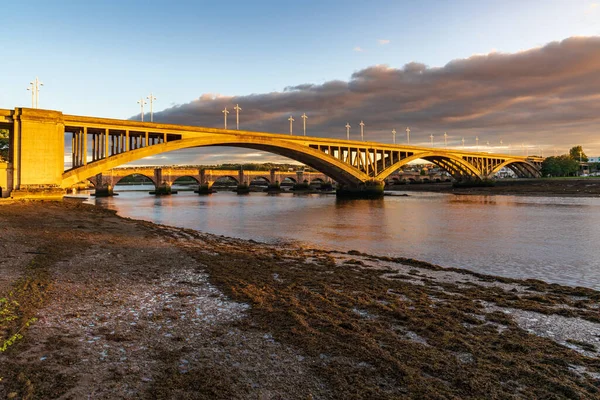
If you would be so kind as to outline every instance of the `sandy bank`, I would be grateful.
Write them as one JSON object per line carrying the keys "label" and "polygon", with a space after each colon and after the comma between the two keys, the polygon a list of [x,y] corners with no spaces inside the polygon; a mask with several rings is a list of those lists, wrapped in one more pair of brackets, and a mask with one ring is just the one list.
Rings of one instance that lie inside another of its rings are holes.
{"label": "sandy bank", "polygon": [[24,335],[0,354],[0,398],[203,398],[503,398],[564,397],[597,398],[600,385],[600,293],[592,290],[485,276],[456,269],[447,269],[412,260],[268,245],[120,218],[109,211],[75,203],[0,203],[0,300],[0,346],[16,333]]}

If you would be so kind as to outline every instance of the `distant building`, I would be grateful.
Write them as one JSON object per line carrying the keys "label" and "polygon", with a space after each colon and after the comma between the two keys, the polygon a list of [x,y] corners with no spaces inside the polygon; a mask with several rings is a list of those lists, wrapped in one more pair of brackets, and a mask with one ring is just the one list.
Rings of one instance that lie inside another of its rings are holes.
{"label": "distant building", "polygon": [[596,163],[600,162],[600,157],[598,156],[594,157],[588,157],[588,162],[592,163]]}

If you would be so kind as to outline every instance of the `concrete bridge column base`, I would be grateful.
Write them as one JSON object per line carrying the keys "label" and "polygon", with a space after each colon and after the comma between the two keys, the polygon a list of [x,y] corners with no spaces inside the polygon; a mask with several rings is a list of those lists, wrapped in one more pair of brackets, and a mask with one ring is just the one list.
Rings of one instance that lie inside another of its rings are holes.
{"label": "concrete bridge column base", "polygon": [[361,199],[372,199],[379,198],[383,197],[384,193],[384,182],[375,180],[371,181],[368,181],[355,186],[355,185],[339,185],[336,191],[336,195],[338,198]]}
{"label": "concrete bridge column base", "polygon": [[17,199],[36,199],[47,198],[52,199],[57,198],[61,198],[67,194],[67,191],[64,189],[56,187],[44,187],[42,188],[31,188],[15,190],[10,191],[10,198]]}
{"label": "concrete bridge column base", "polygon": [[238,195],[245,195],[250,193],[250,188],[248,184],[246,183],[240,183],[242,184],[238,184],[236,190],[235,190]]}
{"label": "concrete bridge column base", "polygon": [[111,185],[105,185],[101,186],[97,186],[95,190],[94,196],[97,197],[110,197],[115,195],[113,191],[113,186]]}
{"label": "concrete bridge column base", "polygon": [[197,191],[194,191],[194,192],[199,194],[200,195],[208,195],[216,192],[213,188],[212,190],[212,185],[207,183],[203,183],[205,184],[200,184]]}
{"label": "concrete bridge column base", "polygon": [[178,191],[173,191],[171,185],[165,182],[161,183],[163,184],[158,185],[154,191],[148,192],[151,194],[158,196],[163,196],[167,195],[176,194],[177,192]]}

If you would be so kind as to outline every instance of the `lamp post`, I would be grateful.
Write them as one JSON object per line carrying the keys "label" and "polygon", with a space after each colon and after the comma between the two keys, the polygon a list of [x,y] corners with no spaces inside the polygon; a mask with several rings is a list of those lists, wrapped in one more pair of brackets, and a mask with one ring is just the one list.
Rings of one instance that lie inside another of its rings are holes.
{"label": "lamp post", "polygon": [[36,97],[35,104],[35,108],[39,108],[39,96],[40,86],[41,86],[45,85],[43,83],[39,81],[38,77],[36,77],[35,80],[35,89]]}
{"label": "lamp post", "polygon": [[361,140],[364,141],[364,127],[365,125],[363,121],[361,120],[360,124],[359,124],[361,128]]}
{"label": "lamp post", "polygon": [[235,107],[234,108],[234,109],[236,112],[236,129],[239,130],[239,112],[242,111],[242,107],[241,109],[237,103]]}
{"label": "lamp post", "polygon": [[479,151],[479,139],[477,135],[476,138],[476,151]]}
{"label": "lamp post", "polygon": [[432,133],[430,136],[431,145],[433,148],[434,144],[433,139],[434,139],[434,135]]}
{"label": "lamp post", "polygon": [[406,128],[407,138],[407,143],[409,146],[410,142],[410,128],[408,127]]}
{"label": "lamp post", "polygon": [[347,135],[347,139],[348,141],[350,137],[349,135],[350,129],[351,127],[349,123],[348,122],[345,126]]}
{"label": "lamp post", "polygon": [[465,140],[463,136],[462,139],[462,147],[464,151],[465,144]]}
{"label": "lamp post", "polygon": [[447,147],[447,136],[448,138],[447,132],[444,132],[444,145],[446,149]]}
{"label": "lamp post", "polygon": [[146,103],[143,97],[141,99],[136,102],[139,104],[140,104],[141,110],[141,120],[143,123],[144,119],[144,104],[146,104]]}
{"label": "lamp post", "polygon": [[30,87],[26,90],[30,90],[32,95],[32,108],[39,108],[39,94],[40,86],[43,86],[43,83],[39,81],[38,77],[36,77],[34,81],[30,82]]}
{"label": "lamp post", "polygon": [[290,123],[290,135],[293,135],[293,122],[295,121],[291,115],[288,119]]}
{"label": "lamp post", "polygon": [[157,100],[157,98],[153,96],[153,95],[152,91],[148,97],[147,95],[147,99],[149,99],[150,109],[150,122],[153,122],[153,104],[154,100]]}
{"label": "lamp post", "polygon": [[222,112],[224,115],[224,129],[227,130],[227,116],[229,113],[229,112],[225,106],[224,110],[222,110]]}
{"label": "lamp post", "polygon": [[580,165],[582,162],[582,151],[579,151]]}
{"label": "lamp post", "polygon": [[27,88],[28,91],[31,91],[31,108],[35,108],[35,90],[34,83],[32,82],[30,82],[30,87]]}
{"label": "lamp post", "polygon": [[392,129],[393,143],[394,144],[396,144],[396,133],[397,133],[395,129],[396,128]]}
{"label": "lamp post", "polygon": [[308,118],[304,112],[303,115],[301,117],[303,120],[303,135],[306,136],[306,121]]}

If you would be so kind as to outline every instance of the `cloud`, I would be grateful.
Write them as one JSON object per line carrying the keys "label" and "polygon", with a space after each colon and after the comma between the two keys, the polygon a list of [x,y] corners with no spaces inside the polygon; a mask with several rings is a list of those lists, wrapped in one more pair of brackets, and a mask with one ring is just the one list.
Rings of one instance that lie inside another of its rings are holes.
{"label": "cloud", "polygon": [[[287,87],[283,91],[230,97],[204,95],[193,101],[154,113],[154,121],[197,126],[222,127],[223,121],[221,110],[239,103],[243,110],[240,116],[241,129],[284,133],[289,132],[288,116],[296,116],[294,132],[300,132],[301,123],[299,117],[304,111],[308,115],[307,134],[315,136],[345,138],[345,123],[351,123],[351,138],[358,139],[358,122],[364,119],[366,139],[391,143],[391,128],[398,130],[397,141],[404,142],[404,128],[411,127],[411,144],[429,144],[429,134],[440,135],[447,131],[449,146],[460,147],[462,136],[470,144],[477,135],[481,143],[499,144],[502,139],[505,149],[509,143],[515,148],[522,143],[532,147],[543,146],[550,155],[555,147],[563,154],[571,146],[581,144],[588,154],[600,156],[600,37],[574,37],[558,42],[552,42],[542,47],[510,54],[497,52],[453,60],[441,67],[431,67],[414,61],[398,69],[379,64],[356,72],[346,81],[331,81],[320,84],[307,83]],[[187,155],[198,154],[198,149],[191,149]],[[235,121],[230,114],[229,122]]]}
{"label": "cloud", "polygon": [[378,42],[380,45],[386,45],[390,43],[390,40],[386,39],[379,39]]}
{"label": "cloud", "polygon": [[361,47],[357,46],[353,48],[353,51],[358,52],[362,52],[364,51]]}

